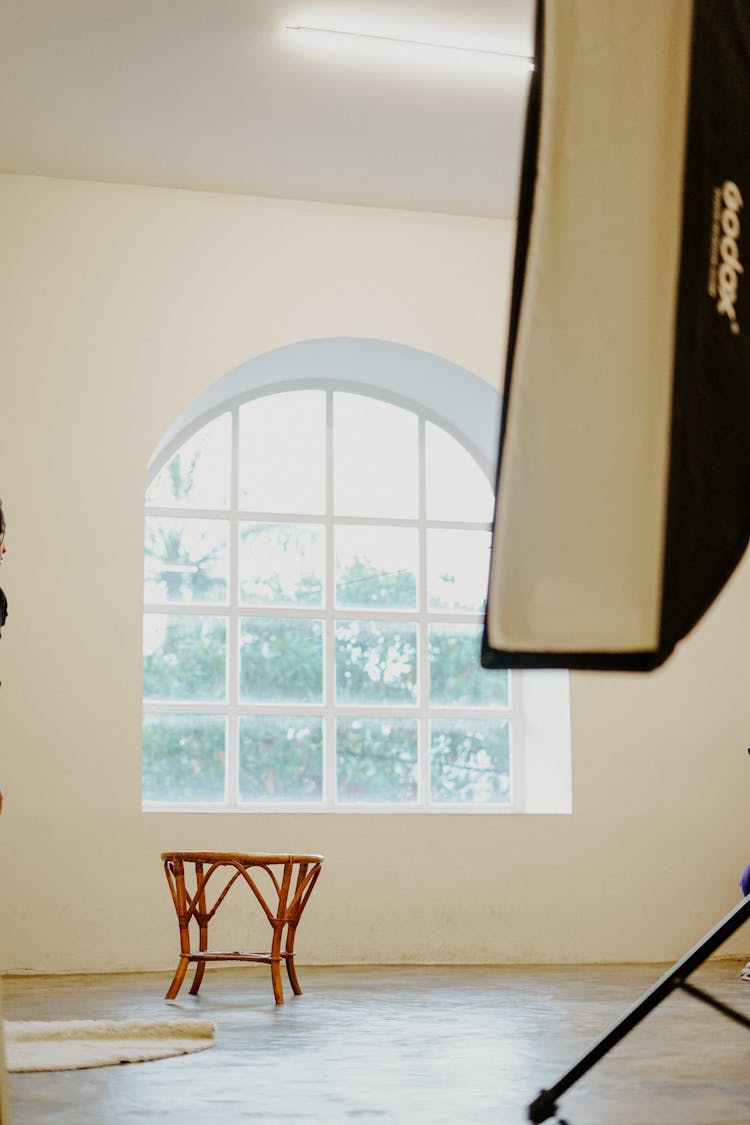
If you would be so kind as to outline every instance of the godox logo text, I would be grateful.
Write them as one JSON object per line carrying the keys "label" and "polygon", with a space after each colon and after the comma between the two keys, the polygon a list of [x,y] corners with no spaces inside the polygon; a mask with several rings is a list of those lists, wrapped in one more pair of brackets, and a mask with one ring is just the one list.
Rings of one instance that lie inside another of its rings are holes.
{"label": "godox logo text", "polygon": [[721,190],[720,238],[718,244],[718,254],[716,282],[717,302],[717,312],[727,317],[730,323],[731,331],[736,334],[740,331],[736,310],[739,275],[745,272],[740,261],[738,242],[741,230],[739,212],[743,205],[743,198],[737,185],[732,181],[725,181]]}

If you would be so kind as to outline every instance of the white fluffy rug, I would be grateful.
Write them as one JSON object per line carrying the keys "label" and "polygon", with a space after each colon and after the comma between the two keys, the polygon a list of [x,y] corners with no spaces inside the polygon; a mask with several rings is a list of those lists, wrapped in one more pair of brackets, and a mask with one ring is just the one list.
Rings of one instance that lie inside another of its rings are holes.
{"label": "white fluffy rug", "polygon": [[9,1072],[25,1072],[76,1069],[105,1066],[128,1062],[140,1062],[200,1051],[213,1046],[215,1025],[210,1021],[192,1020],[172,1021],[162,1020],[140,1021],[74,1020],[70,1021],[4,1021],[6,1067]]}

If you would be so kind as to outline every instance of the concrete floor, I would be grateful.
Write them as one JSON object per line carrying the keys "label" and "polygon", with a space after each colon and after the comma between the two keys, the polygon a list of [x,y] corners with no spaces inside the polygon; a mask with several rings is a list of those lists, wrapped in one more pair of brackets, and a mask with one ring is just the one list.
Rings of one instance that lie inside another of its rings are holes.
{"label": "concrete floor", "polygon": [[[520,1125],[541,1087],[554,1085],[664,971],[660,966],[570,966],[534,968],[435,968],[415,967],[301,968],[303,995],[275,1008],[267,967],[208,968],[199,997],[162,1000],[171,974],[8,978],[3,984],[6,1019],[137,1018],[198,1016],[216,1021],[216,1046],[199,1054],[141,1064],[56,1073],[12,1075],[9,1080],[12,1125],[116,1125],[127,1122],[193,1125],[233,1125],[238,1122],[274,1123],[405,1122],[429,1125]],[[571,1125],[748,1125],[750,1121],[750,1032],[680,992],[670,997],[559,1101],[559,1114]],[[691,979],[750,1016],[750,985],[738,980],[739,962],[714,960]]]}

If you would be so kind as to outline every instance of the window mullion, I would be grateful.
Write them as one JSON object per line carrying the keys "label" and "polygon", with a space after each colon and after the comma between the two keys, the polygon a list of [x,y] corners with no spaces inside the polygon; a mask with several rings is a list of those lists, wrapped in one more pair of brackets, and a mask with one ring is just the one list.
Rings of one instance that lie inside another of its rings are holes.
{"label": "window mullion", "polygon": [[235,406],[232,412],[232,433],[230,487],[229,605],[227,640],[227,691],[228,695],[226,745],[226,798],[229,805],[235,805],[239,799],[239,717],[238,713],[239,689],[239,657],[240,647],[238,606],[239,594],[239,522],[237,515],[239,504],[239,407]]}
{"label": "window mullion", "polygon": [[418,732],[418,805],[430,806],[430,735],[429,712],[429,660],[427,538],[426,499],[426,425],[424,416],[419,416],[419,458],[418,462],[419,480],[419,555],[417,644],[418,648],[418,705],[419,709]]}
{"label": "window mullion", "polygon": [[524,726],[521,720],[523,709],[523,672],[508,670],[510,735],[509,758],[509,769],[511,781],[510,801],[514,808],[524,808],[526,787],[525,772]]}
{"label": "window mullion", "polygon": [[329,389],[326,396],[327,413],[326,422],[326,490],[325,535],[326,540],[324,594],[325,617],[323,662],[324,676],[324,778],[323,802],[326,807],[333,808],[336,796],[336,752],[335,687],[335,617],[334,613],[335,593],[334,518],[334,438],[333,392]]}

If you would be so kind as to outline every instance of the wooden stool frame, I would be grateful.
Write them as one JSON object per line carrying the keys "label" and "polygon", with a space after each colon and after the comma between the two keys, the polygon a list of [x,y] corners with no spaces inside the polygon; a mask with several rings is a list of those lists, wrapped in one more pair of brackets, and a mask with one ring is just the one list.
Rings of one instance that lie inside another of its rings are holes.
{"label": "wooden stool frame", "polygon": [[[193,995],[198,994],[207,961],[238,961],[270,964],[275,1003],[284,1004],[280,962],[285,961],[290,984],[296,996],[302,993],[294,967],[294,942],[300,919],[320,874],[323,857],[318,855],[250,854],[207,852],[169,852],[161,854],[165,872],[178,920],[180,939],[180,954],[177,968],[165,998],[174,999],[183,984],[190,962],[196,962],[195,975],[189,991]],[[217,952],[208,950],[208,926],[231,888],[239,880],[244,881],[258,902],[273,930],[270,952]],[[275,900],[275,909],[259,887],[253,871],[256,867],[268,875]],[[208,907],[207,886],[214,876],[214,883],[219,882],[218,893],[212,906]],[[198,928],[198,951],[192,951],[190,925],[194,921]],[[195,889],[191,892],[186,884],[186,864],[190,870]]]}

